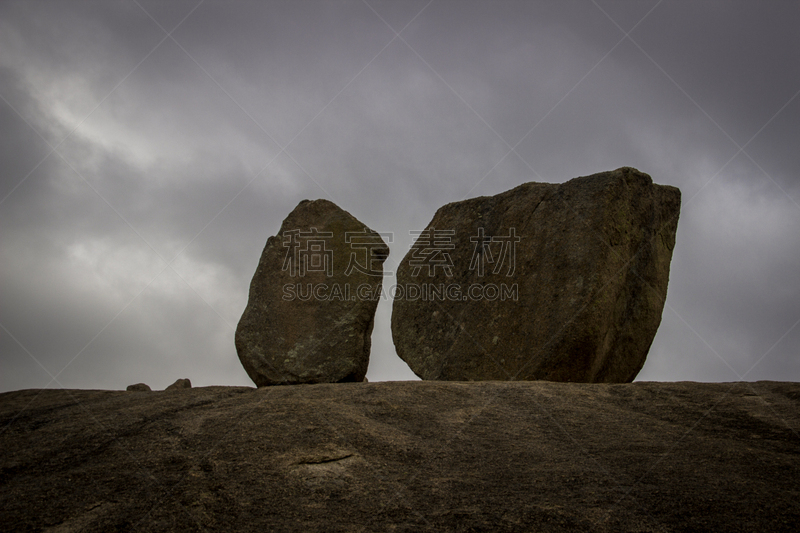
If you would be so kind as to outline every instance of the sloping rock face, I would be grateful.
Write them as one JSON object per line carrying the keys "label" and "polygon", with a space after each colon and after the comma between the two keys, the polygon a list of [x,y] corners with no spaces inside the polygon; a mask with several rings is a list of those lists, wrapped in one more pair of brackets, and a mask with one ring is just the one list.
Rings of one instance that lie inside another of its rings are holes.
{"label": "sloping rock face", "polygon": [[236,330],[235,343],[240,360],[251,379],[259,386],[308,383],[362,381],[368,367],[374,316],[380,294],[383,272],[382,265],[390,250],[381,236],[328,200],[303,200],[285,219],[278,234],[268,239],[250,286],[249,301]]}
{"label": "sloping rock face", "polygon": [[649,176],[626,166],[617,170],[571,180],[563,184],[527,183],[505,193],[448,204],[440,208],[399,266],[392,316],[392,332],[397,353],[417,375],[426,380],[540,380],[586,382],[631,382],[641,369],[659,325],[664,304],[680,206],[680,191],[675,187],[655,185]]}
{"label": "sloping rock face", "polygon": [[33,390],[0,394],[0,531],[104,532],[109,531],[375,532],[519,531],[664,532],[794,532],[799,521],[798,484],[800,477],[800,384],[768,382],[730,384],[670,383],[594,384],[538,382],[414,382],[327,384],[265,388],[201,387],[175,392],[128,393],[121,391]]}

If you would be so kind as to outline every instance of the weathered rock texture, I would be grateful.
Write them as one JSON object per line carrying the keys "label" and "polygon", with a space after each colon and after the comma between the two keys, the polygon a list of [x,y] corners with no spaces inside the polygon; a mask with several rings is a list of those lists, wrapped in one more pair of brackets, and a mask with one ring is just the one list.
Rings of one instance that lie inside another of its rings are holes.
{"label": "weathered rock texture", "polygon": [[0,394],[0,531],[104,532],[111,531],[282,531],[442,532],[446,531],[737,532],[794,532],[800,520],[800,384],[768,382],[730,384],[672,383],[591,384],[538,382],[400,382],[331,384],[262,388],[200,387],[176,393],[131,394],[120,391],[33,390]]}
{"label": "weathered rock texture", "polygon": [[191,381],[187,378],[183,378],[177,380],[172,384],[168,386],[165,390],[168,391],[184,389],[188,389],[192,388]]}
{"label": "weathered rock texture", "polygon": [[141,383],[136,383],[138,384],[134,384],[127,386],[126,391],[141,392],[147,392],[151,391],[151,389],[147,384]]}
{"label": "weathered rock texture", "polygon": [[393,304],[392,331],[397,352],[422,379],[447,380],[542,380],[585,382],[631,382],[642,367],[661,320],[680,206],[680,191],[675,187],[655,185],[649,176],[627,167],[558,184],[528,183],[496,196],[476,198],[442,206],[397,270],[399,293]]}
{"label": "weathered rock texture", "polygon": [[247,373],[258,386],[308,383],[362,381],[368,367],[374,316],[382,283],[382,264],[390,251],[379,235],[328,200],[305,201],[298,205],[284,221],[278,234],[268,239],[250,286],[249,301],[236,330],[235,343],[239,357]]}

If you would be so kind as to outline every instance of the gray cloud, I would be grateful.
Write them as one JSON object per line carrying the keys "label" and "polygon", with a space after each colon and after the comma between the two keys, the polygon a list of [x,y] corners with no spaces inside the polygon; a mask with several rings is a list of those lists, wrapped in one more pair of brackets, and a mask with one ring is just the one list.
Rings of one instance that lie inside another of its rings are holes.
{"label": "gray cloud", "polygon": [[[198,385],[249,383],[233,348],[233,329],[246,303],[249,282],[265,242],[300,199],[325,197],[333,200],[378,231],[395,233],[387,268],[392,270],[412,242],[408,231],[422,229],[440,205],[468,197],[501,192],[526,181],[558,181],[630,164],[650,174],[656,182],[681,187],[684,201],[663,322],[639,379],[719,381],[761,379],[799,379],[800,287],[796,266],[800,255],[800,186],[797,180],[800,73],[793,65],[800,49],[796,3],[716,2],[434,2],[216,2],[44,3],[6,2],[0,8],[0,158],[0,310],[1,390],[50,386],[115,389],[140,380],[160,388],[185,375]],[[394,352],[389,325],[391,302],[382,301],[377,314],[369,378],[375,381],[414,377]]]}

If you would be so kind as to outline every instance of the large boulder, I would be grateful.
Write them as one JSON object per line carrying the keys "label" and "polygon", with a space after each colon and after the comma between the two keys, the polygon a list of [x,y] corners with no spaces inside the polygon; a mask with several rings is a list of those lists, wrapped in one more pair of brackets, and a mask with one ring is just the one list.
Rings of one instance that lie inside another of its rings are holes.
{"label": "large boulder", "polygon": [[391,330],[398,355],[424,380],[539,380],[589,382],[631,382],[641,369],[662,317],[680,207],[680,191],[673,187],[653,184],[650,176],[628,167],[571,180],[563,184],[527,183],[499,195],[451,203],[440,208],[398,267]]}
{"label": "large boulder", "polygon": [[382,264],[390,250],[379,234],[368,228],[347,212],[327,200],[303,200],[285,219],[278,234],[268,239],[250,286],[249,301],[236,330],[235,343],[240,360],[251,379],[259,386],[286,384],[363,381],[368,367],[374,316],[382,284]]}

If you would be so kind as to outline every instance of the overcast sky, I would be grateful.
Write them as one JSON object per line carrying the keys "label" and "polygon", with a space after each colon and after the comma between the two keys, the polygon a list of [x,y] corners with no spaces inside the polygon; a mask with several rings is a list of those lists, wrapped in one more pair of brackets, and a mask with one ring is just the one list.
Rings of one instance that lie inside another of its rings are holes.
{"label": "overcast sky", "polygon": [[[0,2],[0,391],[48,387],[119,389],[140,381],[158,390],[185,376],[195,385],[252,385],[237,358],[233,338],[264,243],[301,199],[329,198],[378,232],[395,234],[386,268],[392,271],[413,242],[409,231],[423,229],[440,205],[476,196],[496,194],[528,181],[556,182],[630,165],[683,192],[683,202],[663,320],[639,380],[677,381],[800,380],[800,31],[800,1],[499,1],[389,0],[249,2],[133,0],[82,2]],[[415,379],[394,351],[390,329],[391,301],[380,302],[368,375],[371,381]]]}

